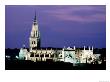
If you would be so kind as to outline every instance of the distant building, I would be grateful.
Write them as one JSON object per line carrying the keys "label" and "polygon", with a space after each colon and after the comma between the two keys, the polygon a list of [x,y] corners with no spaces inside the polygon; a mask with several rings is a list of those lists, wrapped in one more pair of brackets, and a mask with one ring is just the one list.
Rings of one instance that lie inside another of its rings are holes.
{"label": "distant building", "polygon": [[40,61],[55,61],[53,62],[60,61],[67,62],[75,64],[78,63],[92,63],[97,59],[100,54],[98,54],[98,56],[95,54],[93,54],[93,46],[91,50],[90,48],[90,46],[88,50],[85,49],[85,45],[83,50],[79,49],[76,49],[74,45],[74,48],[69,48],[71,47],[65,48],[65,47],[62,49],[42,48],[40,46],[40,32],[38,27],[38,23],[36,19],[36,15],[35,13],[34,21],[33,21],[31,33],[29,39],[29,43],[30,49],[29,47],[29,51],[28,53],[27,49],[23,48],[20,49],[19,55],[19,59],[22,60],[30,60],[35,62]]}

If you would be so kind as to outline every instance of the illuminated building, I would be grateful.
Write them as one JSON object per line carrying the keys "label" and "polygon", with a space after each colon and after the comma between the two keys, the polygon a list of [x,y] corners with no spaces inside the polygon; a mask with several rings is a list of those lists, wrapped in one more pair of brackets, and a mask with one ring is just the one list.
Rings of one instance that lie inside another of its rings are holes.
{"label": "illuminated building", "polygon": [[33,21],[31,33],[29,39],[29,43],[30,49],[29,47],[29,51],[28,53],[27,49],[23,48],[20,49],[19,55],[19,59],[21,59],[30,60],[35,62],[40,61],[46,61],[50,60],[56,62],[56,61],[60,61],[72,63],[74,64],[75,62],[75,64],[78,63],[90,63],[95,62],[93,61],[97,59],[95,58],[99,58],[94,54],[93,53],[93,46],[91,50],[90,48],[90,46],[88,50],[85,49],[85,45],[83,50],[79,49],[76,49],[74,45],[74,48],[69,48],[71,47],[65,48],[65,47],[62,49],[56,49],[40,48],[40,32],[38,27],[38,23],[36,19],[36,15],[35,13],[34,21]]}

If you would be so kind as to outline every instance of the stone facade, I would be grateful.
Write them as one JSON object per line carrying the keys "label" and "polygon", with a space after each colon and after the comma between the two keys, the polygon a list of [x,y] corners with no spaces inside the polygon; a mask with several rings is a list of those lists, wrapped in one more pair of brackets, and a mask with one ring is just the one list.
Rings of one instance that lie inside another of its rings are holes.
{"label": "stone facade", "polygon": [[32,28],[31,33],[29,39],[29,44],[30,42],[29,46],[30,44],[29,53],[25,48],[21,48],[20,52],[19,53],[19,59],[21,59],[30,60],[35,62],[40,61],[55,61],[53,62],[60,61],[72,63],[90,63],[95,62],[93,61],[97,58],[95,54],[93,54],[93,46],[91,50],[89,46],[89,49],[85,49],[85,47],[84,45],[84,49],[76,49],[75,46],[73,48],[67,47],[69,48],[65,48],[65,47],[61,49],[54,49],[50,48],[52,49],[45,48],[41,49],[43,48],[40,48],[40,32],[38,28],[38,23],[36,19],[36,14],[34,20],[34,21],[32,25]]}

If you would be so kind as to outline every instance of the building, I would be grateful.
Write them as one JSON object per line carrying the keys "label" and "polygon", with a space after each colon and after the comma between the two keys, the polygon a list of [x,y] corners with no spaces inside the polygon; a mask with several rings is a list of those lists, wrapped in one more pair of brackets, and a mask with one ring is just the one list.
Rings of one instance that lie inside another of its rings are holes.
{"label": "building", "polygon": [[96,59],[97,58],[95,54],[93,54],[93,46],[91,50],[89,46],[89,49],[86,50],[84,45],[84,49],[83,50],[79,49],[76,49],[74,45],[74,48],[69,48],[71,47],[65,48],[65,47],[61,49],[45,48],[41,48],[40,45],[40,33],[37,20],[36,17],[36,13],[34,19],[32,26],[32,28],[29,39],[29,43],[30,49],[29,47],[29,51],[28,53],[27,49],[23,48],[20,49],[19,55],[19,59],[24,60],[30,60],[35,62],[40,61],[55,61],[53,62],[60,61],[67,62],[75,64],[78,63],[93,63]]}
{"label": "building", "polygon": [[35,48],[40,48],[40,32],[38,28],[38,23],[36,19],[36,13],[34,19],[32,26],[32,28],[29,40],[30,46],[31,51],[33,47],[34,48],[37,47]]}

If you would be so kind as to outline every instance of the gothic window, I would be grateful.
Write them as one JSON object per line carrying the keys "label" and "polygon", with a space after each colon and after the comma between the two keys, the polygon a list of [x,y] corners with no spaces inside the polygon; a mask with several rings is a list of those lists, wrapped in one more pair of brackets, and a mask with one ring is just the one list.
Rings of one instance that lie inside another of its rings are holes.
{"label": "gothic window", "polygon": [[37,35],[37,30],[36,32],[36,37]]}
{"label": "gothic window", "polygon": [[34,31],[34,37],[38,36],[37,35],[37,31]]}
{"label": "gothic window", "polygon": [[35,30],[34,32],[34,38],[35,36]]}
{"label": "gothic window", "polygon": [[34,53],[31,53],[30,57],[34,57]]}
{"label": "gothic window", "polygon": [[36,54],[35,57],[39,57],[39,54]]}
{"label": "gothic window", "polygon": [[40,57],[44,57],[44,54],[41,54]]}
{"label": "gothic window", "polygon": [[49,57],[49,54],[46,54],[45,57]]}
{"label": "gothic window", "polygon": [[51,55],[51,57],[54,57],[54,55]]}
{"label": "gothic window", "polygon": [[32,44],[35,44],[35,41],[32,41]]}
{"label": "gothic window", "polygon": [[32,41],[32,44],[36,44],[36,42],[34,41]]}

